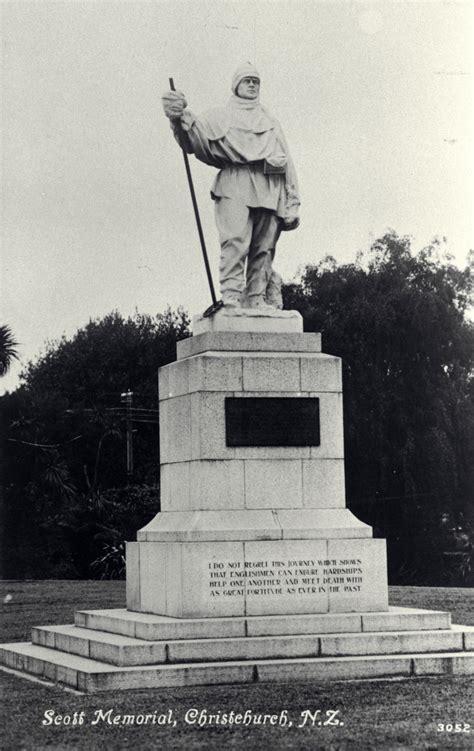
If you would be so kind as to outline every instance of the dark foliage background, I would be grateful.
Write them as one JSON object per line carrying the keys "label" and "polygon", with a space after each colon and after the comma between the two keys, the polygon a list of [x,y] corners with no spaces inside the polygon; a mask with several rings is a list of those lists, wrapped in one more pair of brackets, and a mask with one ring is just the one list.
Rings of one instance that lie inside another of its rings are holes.
{"label": "dark foliage background", "polygon": [[[414,255],[408,238],[389,232],[353,263],[339,266],[330,256],[317,265],[307,265],[298,282],[284,287],[285,307],[301,311],[306,331],[322,331],[324,351],[343,358],[347,496],[349,508],[388,542],[390,583],[394,584],[468,585],[473,583],[474,510],[472,505],[474,440],[474,330],[466,315],[473,287],[468,268],[460,271],[443,252],[443,243],[436,242]],[[20,389],[0,399],[3,425],[3,576],[10,578],[123,577],[123,544],[159,510],[159,482],[157,368],[176,359],[176,341],[190,334],[185,311],[169,311],[154,317],[138,314],[125,320],[118,312],[88,324],[71,339],[48,344],[45,354],[26,368]],[[128,389],[133,390],[134,476],[127,478],[125,460],[125,409],[119,396]]]}
{"label": "dark foliage background", "polygon": [[[48,344],[44,355],[28,366],[22,376],[23,384],[18,390],[0,400],[2,422],[6,427],[3,440],[2,573],[5,578],[62,578],[121,577],[124,573],[124,541],[135,539],[136,530],[150,520],[159,509],[159,441],[157,375],[158,368],[176,359],[176,341],[189,335],[189,321],[184,310],[168,311],[155,317],[139,314],[125,319],[115,311],[102,319],[91,321],[72,338]],[[134,393],[132,417],[134,466],[133,477],[127,477],[126,454],[126,408],[120,396],[129,389]]]}
{"label": "dark foliage background", "polygon": [[330,256],[315,266],[306,266],[300,282],[285,289],[285,307],[301,311],[306,331],[322,331],[323,351],[343,357],[347,503],[358,517],[374,526],[376,535],[388,539],[389,573],[392,583],[442,584],[472,582],[474,458],[474,327],[465,317],[473,289],[469,268],[458,270],[442,252],[442,242],[436,242],[415,255],[411,252],[410,238],[387,233],[353,264],[338,266]]}

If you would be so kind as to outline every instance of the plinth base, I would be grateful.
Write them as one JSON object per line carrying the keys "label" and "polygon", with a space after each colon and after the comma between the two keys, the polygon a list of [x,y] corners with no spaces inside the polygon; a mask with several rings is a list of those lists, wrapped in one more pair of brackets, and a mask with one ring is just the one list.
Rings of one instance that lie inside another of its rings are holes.
{"label": "plinth base", "polygon": [[0,663],[8,668],[69,686],[79,691],[89,693],[108,690],[265,682],[318,681],[370,678],[407,678],[431,675],[474,674],[474,627],[451,626],[449,613],[401,608],[397,607],[382,613],[253,617],[237,618],[178,619],[119,610],[83,611],[76,613],[75,625],[37,627],[32,629],[32,643],[5,644],[0,647]]}
{"label": "plinth base", "polygon": [[[314,539],[257,539],[242,539],[171,542],[145,541],[127,544],[127,606],[129,610],[183,618],[223,617],[227,616],[361,612],[382,611],[388,609],[385,540],[368,538],[343,538],[344,532],[352,531],[339,527],[320,529],[307,527],[306,533]],[[197,537],[196,524],[189,534],[192,539]],[[243,534],[241,529],[233,529],[234,538]],[[328,539],[322,536],[330,531],[336,536]],[[345,508],[339,512],[351,516]],[[355,530],[365,532],[363,526]]]}

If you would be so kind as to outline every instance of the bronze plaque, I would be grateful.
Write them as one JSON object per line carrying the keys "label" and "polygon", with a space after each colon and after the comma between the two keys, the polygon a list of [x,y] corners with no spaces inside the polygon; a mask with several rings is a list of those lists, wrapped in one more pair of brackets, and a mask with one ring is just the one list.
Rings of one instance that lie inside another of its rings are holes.
{"label": "bronze plaque", "polygon": [[260,446],[320,446],[319,398],[313,397],[302,398],[296,397],[225,397],[226,443],[227,447]]}

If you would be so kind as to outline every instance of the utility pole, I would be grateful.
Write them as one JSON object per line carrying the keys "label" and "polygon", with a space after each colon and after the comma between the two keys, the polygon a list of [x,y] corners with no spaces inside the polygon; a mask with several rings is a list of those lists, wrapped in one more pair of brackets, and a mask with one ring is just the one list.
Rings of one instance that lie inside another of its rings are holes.
{"label": "utility pole", "polygon": [[[129,388],[128,391],[120,394],[122,407],[115,407],[101,408],[104,413],[110,414],[121,420],[125,419],[126,425],[126,449],[127,481],[131,480],[134,470],[133,447],[133,433],[137,431],[133,427],[133,423],[148,424],[153,424],[157,425],[159,420],[159,412],[157,409],[140,407],[133,407],[133,393]],[[68,409],[65,413],[70,415],[88,413],[96,413],[96,409]],[[9,439],[7,440],[45,448],[58,448],[63,444],[42,446],[38,444],[21,441],[16,441],[16,439]],[[64,443],[69,443],[83,437],[79,435]]]}
{"label": "utility pole", "polygon": [[121,394],[121,399],[122,403],[125,403],[126,415],[126,426],[127,448],[127,479],[130,480],[133,473],[133,441],[132,418],[132,414],[133,392],[129,389],[128,391]]}

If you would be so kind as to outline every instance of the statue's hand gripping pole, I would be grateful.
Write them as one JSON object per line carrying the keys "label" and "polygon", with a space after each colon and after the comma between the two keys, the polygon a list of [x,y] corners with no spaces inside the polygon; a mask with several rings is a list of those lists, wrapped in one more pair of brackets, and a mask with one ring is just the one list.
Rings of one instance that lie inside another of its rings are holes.
{"label": "statue's hand gripping pole", "polygon": [[[203,314],[204,317],[209,317],[222,308],[224,304],[222,300],[217,301],[210,267],[199,213],[189,162],[188,155],[183,147],[182,151],[194,211],[206,272],[212,300],[212,304]],[[176,91],[173,78],[169,78],[170,90]]]}

